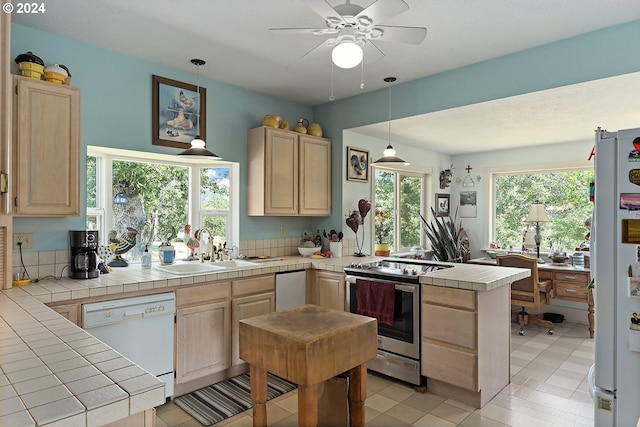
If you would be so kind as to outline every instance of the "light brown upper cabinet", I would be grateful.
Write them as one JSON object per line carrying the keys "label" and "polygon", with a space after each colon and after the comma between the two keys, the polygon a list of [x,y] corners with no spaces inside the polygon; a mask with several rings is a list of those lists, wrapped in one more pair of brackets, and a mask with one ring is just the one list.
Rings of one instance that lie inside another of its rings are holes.
{"label": "light brown upper cabinet", "polygon": [[290,131],[264,126],[248,130],[248,216],[293,216],[297,215],[314,216],[329,216],[331,212],[331,144],[330,140]]}
{"label": "light brown upper cabinet", "polygon": [[15,216],[75,216],[80,214],[80,190],[79,183],[80,161],[80,89],[72,87],[18,76],[14,76],[13,131],[13,146],[14,152],[12,179],[14,201],[13,212]]}

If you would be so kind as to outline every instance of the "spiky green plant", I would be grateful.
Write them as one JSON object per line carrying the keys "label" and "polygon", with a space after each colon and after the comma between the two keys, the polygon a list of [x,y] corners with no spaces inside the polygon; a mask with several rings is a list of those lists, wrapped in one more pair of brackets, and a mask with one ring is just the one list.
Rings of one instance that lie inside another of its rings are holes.
{"label": "spiky green plant", "polygon": [[438,217],[432,206],[431,211],[434,219],[431,224],[420,214],[423,229],[429,240],[435,257],[438,261],[457,262],[461,262],[462,258],[462,238],[461,234],[462,226],[461,222],[456,225],[457,213],[457,208],[454,218],[448,217]]}

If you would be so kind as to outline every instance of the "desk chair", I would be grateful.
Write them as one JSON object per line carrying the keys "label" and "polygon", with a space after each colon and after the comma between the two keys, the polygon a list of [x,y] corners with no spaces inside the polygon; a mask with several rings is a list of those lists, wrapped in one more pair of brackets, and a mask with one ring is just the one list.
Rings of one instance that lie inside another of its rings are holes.
{"label": "desk chair", "polygon": [[529,324],[534,324],[548,329],[548,334],[553,334],[553,323],[544,319],[539,315],[530,315],[525,311],[525,307],[539,310],[543,304],[550,304],[550,295],[552,284],[551,280],[539,281],[538,267],[536,258],[515,254],[508,254],[496,256],[497,266],[504,266],[531,269],[531,275],[527,278],[516,281],[511,284],[511,304],[521,306],[520,312],[512,314],[512,321],[519,323],[521,328],[519,334],[524,336],[524,325]]}

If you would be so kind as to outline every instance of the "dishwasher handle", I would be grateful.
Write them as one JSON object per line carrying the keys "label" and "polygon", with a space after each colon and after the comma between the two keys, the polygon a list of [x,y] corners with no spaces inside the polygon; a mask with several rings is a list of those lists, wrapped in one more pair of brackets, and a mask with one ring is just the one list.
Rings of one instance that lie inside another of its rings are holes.
{"label": "dishwasher handle", "polygon": [[135,308],[128,310],[125,311],[123,315],[123,320],[126,320],[132,318],[142,318],[145,313],[145,307],[135,307]]}

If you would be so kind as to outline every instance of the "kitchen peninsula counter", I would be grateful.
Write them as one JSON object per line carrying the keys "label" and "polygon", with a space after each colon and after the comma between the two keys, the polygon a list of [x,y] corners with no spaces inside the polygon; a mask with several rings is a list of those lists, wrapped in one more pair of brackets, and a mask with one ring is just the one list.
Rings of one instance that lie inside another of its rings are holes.
{"label": "kitchen peninsula counter", "polygon": [[[144,270],[138,266],[114,268],[112,272],[95,279],[80,280],[64,277],[58,280],[48,279],[0,292],[0,425],[49,426],[100,426],[128,416],[150,410],[164,403],[164,384],[138,367],[44,304],[64,302],[72,303],[100,299],[114,299],[142,293],[158,293],[183,286],[304,269],[324,270],[342,272],[345,265],[382,259],[378,257],[350,257],[319,259],[305,258],[298,256],[286,256],[257,263],[256,267],[246,268],[219,273],[179,276],[153,268]],[[516,269],[498,269],[477,265],[455,264],[453,268],[427,273],[420,277],[421,284],[428,285],[485,291],[508,285],[512,281],[526,276],[529,272]],[[116,372],[124,369],[135,371],[124,379]],[[56,393],[40,393],[36,390],[55,388]],[[64,354],[63,359],[56,360],[56,354]],[[24,379],[19,375],[34,375]],[[71,370],[67,364],[75,364]]]}

